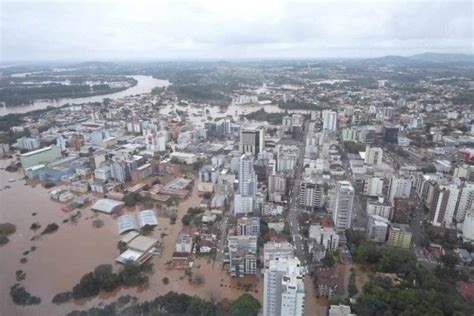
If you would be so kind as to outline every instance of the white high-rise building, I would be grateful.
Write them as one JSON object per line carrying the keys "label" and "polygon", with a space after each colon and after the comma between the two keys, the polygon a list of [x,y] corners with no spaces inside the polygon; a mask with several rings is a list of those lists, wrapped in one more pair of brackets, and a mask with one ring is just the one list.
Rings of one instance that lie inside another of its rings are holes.
{"label": "white high-rise building", "polygon": [[372,165],[380,166],[382,163],[383,154],[383,150],[382,149],[378,147],[374,147],[366,146],[365,157],[365,163]]}
{"label": "white high-rise building", "polygon": [[254,163],[253,156],[243,154],[239,161],[239,191],[241,195],[246,197],[248,196],[255,197],[257,190],[257,179],[254,168],[253,161]]}
{"label": "white high-rise building", "polygon": [[375,177],[370,177],[372,178],[367,178],[364,183],[364,195],[371,196],[382,196],[383,194],[384,179],[383,178]]}
{"label": "white high-rise building", "polygon": [[474,212],[471,210],[465,214],[463,225],[462,227],[463,233],[463,241],[466,242],[474,242]]}
{"label": "white high-rise building", "polygon": [[324,110],[322,114],[323,118],[323,130],[334,131],[338,130],[337,129],[337,112],[329,110]]}
{"label": "white high-rise building", "polygon": [[460,195],[458,207],[455,213],[455,217],[457,222],[461,222],[463,221],[465,217],[467,212],[472,209],[474,198],[474,182],[466,182],[462,188]]}
{"label": "white high-rise building", "polygon": [[243,196],[240,194],[235,194],[234,197],[234,214],[247,214],[253,212],[254,206],[254,197],[248,196]]}
{"label": "white high-rise building", "polygon": [[294,254],[295,248],[292,244],[287,241],[269,241],[264,244],[264,265],[265,269],[269,268],[270,261],[274,260],[278,260],[294,258]]}
{"label": "white high-rise building", "polygon": [[264,277],[264,293],[263,316],[301,316],[304,312],[304,303],[305,295],[303,278],[304,276],[302,268],[300,266],[300,261],[296,258],[290,258],[292,259],[270,260],[269,267],[265,272]]}
{"label": "white high-rise building", "polygon": [[449,228],[453,222],[454,214],[456,214],[456,207],[458,206],[459,196],[460,192],[461,194],[461,190],[457,184],[451,183],[451,184],[447,186],[447,187],[449,191],[449,196],[448,201],[446,204],[446,211],[444,214],[444,222]]}
{"label": "white high-rise building", "polygon": [[333,214],[333,218],[334,224],[336,231],[343,231],[351,227],[353,207],[354,193],[354,189],[350,182],[346,181],[338,181],[337,183]]}
{"label": "white high-rise building", "polygon": [[393,204],[395,198],[399,197],[404,198],[409,198],[411,193],[412,181],[410,178],[393,176],[391,179],[389,190],[389,201]]}
{"label": "white high-rise building", "polygon": [[438,198],[431,214],[430,222],[435,226],[440,226],[443,224],[449,227],[453,223],[453,219],[455,214],[459,199],[461,189],[455,184],[453,183],[448,185],[443,185],[439,187]]}

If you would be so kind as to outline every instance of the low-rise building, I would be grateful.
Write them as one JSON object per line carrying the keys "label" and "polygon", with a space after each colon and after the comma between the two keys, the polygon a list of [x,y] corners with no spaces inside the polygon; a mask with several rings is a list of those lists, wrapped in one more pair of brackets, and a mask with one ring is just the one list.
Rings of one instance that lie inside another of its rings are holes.
{"label": "low-rise building", "polygon": [[21,155],[20,158],[23,168],[28,168],[36,165],[43,164],[47,164],[61,158],[61,152],[59,148],[55,146],[49,146],[26,153]]}
{"label": "low-rise building", "polygon": [[186,232],[181,232],[178,236],[176,243],[176,252],[185,253],[191,253],[192,249],[192,237]]}

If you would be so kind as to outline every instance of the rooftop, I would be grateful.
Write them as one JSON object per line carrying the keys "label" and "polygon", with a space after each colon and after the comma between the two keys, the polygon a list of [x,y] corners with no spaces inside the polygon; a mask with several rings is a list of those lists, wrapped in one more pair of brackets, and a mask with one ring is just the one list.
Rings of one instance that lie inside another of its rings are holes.
{"label": "rooftop", "polygon": [[102,212],[106,213],[110,213],[114,211],[116,207],[120,207],[124,205],[124,202],[114,200],[110,199],[101,199],[97,201],[96,201],[92,207],[90,208],[93,210]]}

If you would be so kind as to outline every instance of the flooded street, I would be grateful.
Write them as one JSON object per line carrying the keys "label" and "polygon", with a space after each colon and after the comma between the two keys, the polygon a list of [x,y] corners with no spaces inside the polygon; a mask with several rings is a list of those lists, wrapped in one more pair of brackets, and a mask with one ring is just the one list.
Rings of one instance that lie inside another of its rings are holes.
{"label": "flooded street", "polygon": [[[204,122],[209,121],[205,118],[208,116],[215,120],[220,118],[231,117],[236,120],[238,120],[240,115],[246,115],[256,111],[263,110],[268,113],[282,113],[286,111],[275,104],[265,105],[230,105],[222,109],[218,106],[204,105],[196,106],[188,105],[184,106],[180,105],[171,105],[169,104],[164,107],[160,108],[160,113],[168,115],[176,111],[182,111],[188,114],[187,120],[197,126],[204,126]],[[306,114],[310,112],[309,110],[288,110],[288,113],[297,113]]]}
{"label": "flooded street", "polygon": [[[162,256],[153,258],[154,271],[150,276],[149,288],[142,290],[131,288],[118,290],[112,293],[101,293],[97,298],[58,305],[52,304],[51,300],[55,294],[72,289],[82,276],[101,264],[112,264],[118,268],[113,259],[118,255],[117,244],[119,240],[115,219],[105,213],[97,216],[105,222],[102,228],[93,228],[91,218],[93,214],[88,206],[81,210],[83,216],[75,223],[62,223],[71,215],[60,210],[63,205],[50,199],[47,190],[39,185],[26,185],[21,173],[11,173],[0,169],[0,223],[11,223],[16,225],[16,233],[9,236],[10,242],[0,248],[0,315],[63,315],[70,311],[89,308],[103,302],[110,302],[125,294],[136,295],[142,300],[152,299],[171,290],[205,298],[221,299],[225,298],[234,299],[244,293],[243,285],[252,284],[251,291],[256,298],[262,299],[262,278],[257,283],[255,277],[248,277],[240,279],[231,279],[218,263],[214,265],[213,260],[205,258],[194,260],[193,273],[199,273],[204,279],[203,285],[194,285],[189,282],[183,270],[170,270],[166,262],[170,260],[175,248],[175,240],[182,227],[181,218],[191,206],[198,206],[201,198],[197,194],[196,185],[189,197],[177,206],[178,218],[175,225],[170,225],[168,218],[160,217],[158,226],[153,233],[154,238],[160,239],[162,233],[166,233]],[[20,269],[26,272],[26,279],[20,282],[31,295],[39,296],[42,301],[40,305],[24,307],[15,305],[12,301],[9,292],[11,286],[16,283],[15,272]],[[56,223],[60,226],[57,232],[32,240],[34,236],[39,234],[49,223]],[[33,222],[39,222],[42,227],[35,232],[29,228]],[[0,168],[8,166],[9,160],[0,160]],[[162,280],[166,276],[171,280],[168,285],[163,285]],[[23,256],[32,246],[37,248],[33,251]],[[26,263],[19,263],[22,257],[28,258]],[[20,179],[13,182],[9,179]]]}

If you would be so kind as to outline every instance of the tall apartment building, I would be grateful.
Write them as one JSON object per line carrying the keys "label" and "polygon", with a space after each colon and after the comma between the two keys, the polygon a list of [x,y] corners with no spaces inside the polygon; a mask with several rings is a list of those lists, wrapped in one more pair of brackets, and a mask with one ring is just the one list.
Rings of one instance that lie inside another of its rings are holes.
{"label": "tall apartment building", "polygon": [[371,196],[382,196],[383,194],[384,180],[383,178],[375,177],[371,177],[364,180],[364,195]]}
{"label": "tall apartment building", "polygon": [[455,213],[455,218],[457,222],[461,222],[463,221],[465,217],[467,212],[473,207],[474,195],[474,182],[465,182],[461,189],[458,207]]}
{"label": "tall apartment building", "polygon": [[310,178],[305,178],[300,185],[299,200],[300,206],[311,208],[311,209],[323,207],[324,203],[324,187],[323,183],[314,179]]}
{"label": "tall apartment building", "polygon": [[406,177],[392,176],[390,183],[389,190],[389,200],[393,205],[394,198],[409,198],[411,193],[412,184],[412,180],[410,178]]}
{"label": "tall apartment building", "polygon": [[359,134],[359,140],[363,143],[368,144],[372,144],[375,142],[376,138],[376,132],[375,128],[371,127],[364,127]]}
{"label": "tall apartment building", "polygon": [[264,293],[263,316],[301,316],[304,312],[304,303],[305,295],[303,279],[304,275],[297,258],[274,260],[270,261],[269,268],[265,270],[264,279]]}
{"label": "tall apartment building", "polygon": [[382,148],[376,147],[366,146],[365,157],[365,163],[372,165],[380,166],[382,163],[383,156],[383,152]]}
{"label": "tall apartment building", "polygon": [[430,221],[432,225],[436,226],[440,226],[444,225],[449,226],[453,223],[453,219],[457,208],[461,189],[455,184],[453,182],[452,184],[439,186],[436,192],[435,200],[430,210]]}
{"label": "tall apartment building", "polygon": [[346,181],[338,181],[336,187],[336,192],[333,213],[333,219],[336,231],[343,231],[351,227],[353,207],[354,193],[354,189],[350,182]]}
{"label": "tall apartment building", "polygon": [[243,196],[248,196],[255,197],[257,190],[257,179],[253,165],[254,161],[253,156],[244,154],[240,157],[239,164],[239,193]]}
{"label": "tall apartment building", "polygon": [[278,260],[289,259],[294,257],[295,248],[292,244],[287,241],[269,241],[264,244],[264,249],[263,253],[264,257],[264,265],[265,269],[269,269],[269,264],[271,260]]}
{"label": "tall apartment building", "polygon": [[265,130],[262,128],[255,129],[251,128],[240,128],[240,136],[239,149],[242,154],[249,154],[256,155],[262,152],[265,146]]}
{"label": "tall apartment building", "polygon": [[325,110],[322,112],[323,122],[323,130],[334,131],[338,130],[337,129],[337,112],[329,110]]}
{"label": "tall apartment building", "polygon": [[248,274],[257,274],[257,237],[253,236],[228,236],[229,260],[229,272],[232,277],[243,277]]}
{"label": "tall apartment building", "polygon": [[284,145],[277,145],[277,171],[282,172],[293,172],[296,166],[300,150],[297,146],[289,145],[290,146]]}
{"label": "tall apartment building", "polygon": [[385,143],[396,144],[398,144],[399,128],[397,127],[390,127],[386,126],[384,129],[384,133],[383,140]]}
{"label": "tall apartment building", "polygon": [[284,173],[274,173],[276,174],[269,175],[268,178],[268,187],[269,201],[280,202],[281,202],[286,194],[287,190],[287,179]]}

